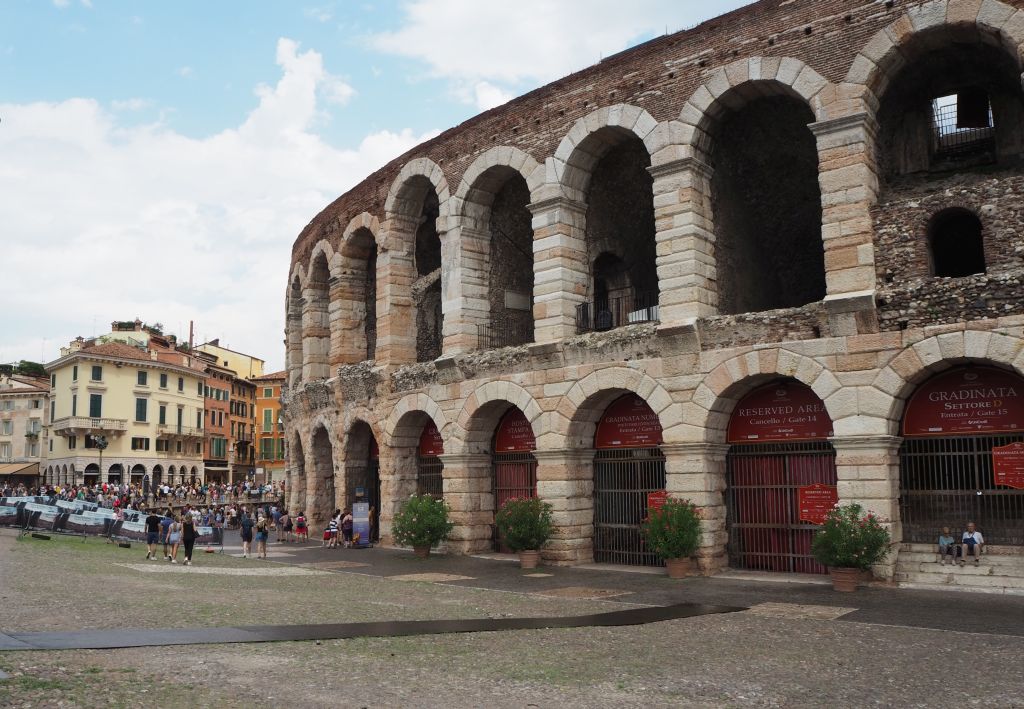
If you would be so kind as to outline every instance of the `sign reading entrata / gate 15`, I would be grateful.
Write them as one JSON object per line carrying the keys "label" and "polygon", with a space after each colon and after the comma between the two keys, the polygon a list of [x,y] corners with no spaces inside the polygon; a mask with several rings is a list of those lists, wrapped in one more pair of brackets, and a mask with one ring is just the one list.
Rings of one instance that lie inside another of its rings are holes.
{"label": "sign reading entrata / gate 15", "polygon": [[838,501],[837,487],[817,483],[811,485],[798,488],[799,521],[822,525],[827,515],[834,507]]}
{"label": "sign reading entrata / gate 15", "polygon": [[532,427],[522,412],[517,408],[512,408],[502,418],[497,431],[495,443],[495,453],[510,452],[524,452],[536,450],[536,443]]}
{"label": "sign reading entrata / gate 15", "polygon": [[1012,373],[989,367],[972,367],[965,369],[958,369],[933,377],[918,388],[908,402],[903,423],[903,434],[909,436],[946,435],[962,433],[984,433],[1024,431],[1024,387],[1021,379]]}
{"label": "sign reading entrata / gate 15", "polygon": [[609,405],[598,425],[595,437],[595,449],[619,448],[648,448],[660,445],[663,441],[661,425],[657,415],[642,398],[635,394],[627,394],[617,399]]}
{"label": "sign reading entrata / gate 15", "polygon": [[994,480],[994,484],[1019,489],[1024,489],[1024,443],[1019,442],[1000,447],[994,447],[992,451]]}
{"label": "sign reading entrata / gate 15", "polygon": [[428,421],[424,427],[420,438],[419,449],[419,455],[425,457],[438,456],[443,454],[443,440],[436,426],[433,421]]}
{"label": "sign reading entrata / gate 15", "polygon": [[808,386],[797,382],[776,382],[752,391],[737,404],[730,420],[727,438],[730,443],[800,440],[824,440],[832,435],[832,422],[823,402]]}

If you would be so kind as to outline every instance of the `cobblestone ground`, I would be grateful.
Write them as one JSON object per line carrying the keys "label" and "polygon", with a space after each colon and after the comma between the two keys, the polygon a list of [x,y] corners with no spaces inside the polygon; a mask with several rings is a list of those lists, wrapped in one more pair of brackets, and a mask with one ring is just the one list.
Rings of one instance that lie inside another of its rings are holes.
{"label": "cobblestone ground", "polygon": [[[0,706],[249,706],[260,700],[278,707],[395,706],[515,707],[632,706],[1024,706],[1023,637],[901,626],[897,615],[887,624],[843,620],[859,603],[855,594],[842,597],[842,607],[751,600],[749,611],[620,628],[597,628],[347,640],[118,650],[0,653],[0,669],[12,677],[0,682]],[[519,589],[491,589],[372,576],[372,568],[333,563],[333,572],[317,562],[291,566],[221,555],[198,555],[199,574],[178,567],[172,572],[145,572],[144,548],[121,549],[93,540],[15,541],[11,534],[0,533],[0,631],[209,626],[591,613],[622,608],[631,595],[600,600],[536,595],[531,584],[552,578],[520,576]],[[436,570],[429,559],[416,567],[425,574]],[[958,681],[956,668],[967,667],[970,680]],[[321,573],[286,575],[300,568]]]}

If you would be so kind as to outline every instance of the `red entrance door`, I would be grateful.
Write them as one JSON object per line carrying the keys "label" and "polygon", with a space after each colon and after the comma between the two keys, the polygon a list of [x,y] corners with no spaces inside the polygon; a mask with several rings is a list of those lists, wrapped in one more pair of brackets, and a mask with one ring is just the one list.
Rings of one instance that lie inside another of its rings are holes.
{"label": "red entrance door", "polygon": [[[535,497],[537,493],[537,462],[532,452],[536,447],[535,439],[529,422],[518,408],[512,408],[503,417],[497,428],[495,436],[493,461],[493,491],[496,511],[509,499]],[[510,550],[502,544],[495,526],[494,533],[495,547],[497,551],[508,553]]]}

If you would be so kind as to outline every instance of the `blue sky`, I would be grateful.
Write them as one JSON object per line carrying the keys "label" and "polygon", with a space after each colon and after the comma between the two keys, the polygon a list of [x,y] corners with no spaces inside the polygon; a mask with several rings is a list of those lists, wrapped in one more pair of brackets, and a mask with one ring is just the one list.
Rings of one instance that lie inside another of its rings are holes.
{"label": "blue sky", "polygon": [[272,369],[283,367],[283,296],[291,244],[300,229],[326,204],[395,155],[472,115],[653,36],[692,25],[747,3],[741,0],[526,0],[510,3],[475,0],[391,0],[384,2],[134,2],[107,0],[5,0],[0,6],[0,229],[0,299],[4,304],[4,326],[0,331],[0,361],[55,359],[58,347],[78,335],[103,334],[111,321],[140,317],[185,335],[191,318],[200,335],[265,358]]}

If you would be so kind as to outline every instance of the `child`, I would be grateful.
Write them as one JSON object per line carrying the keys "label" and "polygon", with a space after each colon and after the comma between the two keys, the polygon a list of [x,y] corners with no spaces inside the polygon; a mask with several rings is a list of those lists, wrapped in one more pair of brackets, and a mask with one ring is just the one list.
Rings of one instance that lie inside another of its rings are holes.
{"label": "child", "polygon": [[295,521],[296,541],[301,540],[308,542],[308,532],[306,520],[304,516],[304,512],[300,510],[297,515]]}
{"label": "child", "polygon": [[345,509],[341,522],[344,545],[347,548],[352,547],[353,539],[353,517],[349,510]]}
{"label": "child", "polygon": [[947,555],[949,558],[948,564],[955,564],[956,552],[956,546],[954,538],[949,527],[943,527],[941,533],[938,538],[938,561],[945,565]]}

